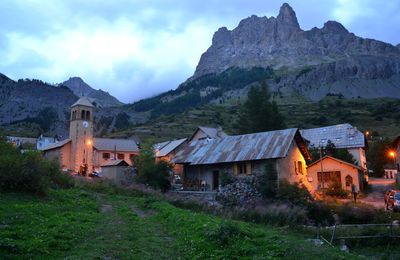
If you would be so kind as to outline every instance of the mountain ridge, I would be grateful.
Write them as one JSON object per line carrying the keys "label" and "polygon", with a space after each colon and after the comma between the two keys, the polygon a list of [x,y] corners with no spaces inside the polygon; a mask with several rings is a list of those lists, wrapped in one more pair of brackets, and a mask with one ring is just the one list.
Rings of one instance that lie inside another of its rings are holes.
{"label": "mountain ridge", "polygon": [[59,84],[66,86],[72,90],[78,97],[86,96],[90,101],[95,102],[98,106],[102,107],[106,107],[117,106],[124,104],[113,96],[106,92],[100,89],[99,90],[95,90],[80,78],[75,76],[76,77],[71,77],[67,80]]}

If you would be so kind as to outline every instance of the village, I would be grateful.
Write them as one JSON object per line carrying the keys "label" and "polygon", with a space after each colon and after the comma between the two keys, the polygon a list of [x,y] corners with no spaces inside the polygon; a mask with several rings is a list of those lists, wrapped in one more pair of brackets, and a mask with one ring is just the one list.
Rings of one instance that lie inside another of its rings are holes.
{"label": "village", "polygon": [[[271,163],[275,176],[270,180],[279,190],[279,183],[285,182],[306,188],[315,199],[324,200],[328,196],[357,201],[357,197],[364,202],[380,208],[398,210],[394,196],[398,191],[392,190],[393,185],[399,182],[399,141],[395,140],[392,147],[387,147],[387,156],[393,160],[393,165],[386,165],[383,178],[370,178],[366,153],[369,133],[364,133],[348,123],[341,124],[310,129],[298,129],[294,128],[232,136],[225,133],[222,128],[216,128],[200,126],[189,137],[152,144],[155,162],[163,161],[167,163],[170,169],[168,178],[171,184],[171,192],[178,193],[185,197],[210,200],[215,200],[218,194],[226,196],[240,196],[240,204],[246,204],[255,199],[259,194],[252,185],[245,184],[237,188],[234,183],[249,183],[260,182],[266,173],[264,168]],[[93,136],[93,106],[87,98],[83,97],[71,106],[69,138],[62,140],[41,136],[38,139],[8,136],[8,140],[16,146],[29,147],[42,151],[44,158],[58,160],[62,170],[71,174],[83,176],[90,179],[101,178],[126,187],[133,182],[137,173],[134,160],[140,153],[141,145],[137,139],[121,139],[99,138]],[[332,149],[344,152],[352,159],[347,161],[325,151]],[[371,193],[371,186],[379,191]],[[369,185],[370,195],[365,192]]]}

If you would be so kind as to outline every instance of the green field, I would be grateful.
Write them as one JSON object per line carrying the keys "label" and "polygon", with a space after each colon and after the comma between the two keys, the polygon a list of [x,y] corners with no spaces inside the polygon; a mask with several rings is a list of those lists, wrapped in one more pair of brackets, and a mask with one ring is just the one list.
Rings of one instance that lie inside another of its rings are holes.
{"label": "green field", "polygon": [[0,254],[2,259],[195,259],[270,259],[274,258],[291,259],[352,259],[357,257],[327,246],[315,246],[306,240],[311,235],[300,235],[287,228],[278,228],[227,220],[218,217],[177,208],[166,202],[147,196],[139,197],[97,193],[88,190],[72,189],[68,190],[52,190],[47,199],[18,194],[0,194]]}

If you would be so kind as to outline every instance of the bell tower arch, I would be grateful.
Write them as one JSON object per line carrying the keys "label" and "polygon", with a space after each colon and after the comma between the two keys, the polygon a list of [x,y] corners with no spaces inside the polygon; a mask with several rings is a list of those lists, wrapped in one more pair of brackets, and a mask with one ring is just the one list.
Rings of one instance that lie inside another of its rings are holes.
{"label": "bell tower arch", "polygon": [[81,172],[86,170],[86,174],[93,173],[93,109],[94,107],[89,101],[86,97],[81,97],[78,101],[71,106],[70,126],[69,131],[69,136],[71,140],[70,169],[75,172]]}

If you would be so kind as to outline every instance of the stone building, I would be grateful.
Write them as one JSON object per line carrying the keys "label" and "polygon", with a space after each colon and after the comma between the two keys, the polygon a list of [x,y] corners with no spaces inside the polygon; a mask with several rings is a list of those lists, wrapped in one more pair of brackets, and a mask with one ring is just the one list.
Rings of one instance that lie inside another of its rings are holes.
{"label": "stone building", "polygon": [[198,190],[209,191],[218,190],[223,175],[228,175],[239,178],[244,177],[258,177],[265,173],[267,163],[272,163],[276,169],[278,180],[286,180],[291,183],[301,183],[311,190],[311,186],[308,181],[305,161],[311,158],[307,148],[307,144],[300,134],[299,129],[287,129],[281,130],[234,136],[229,136],[213,139],[204,139],[190,142],[178,152],[172,162],[183,165],[184,171],[184,188],[190,190]]}
{"label": "stone building", "polygon": [[43,149],[44,156],[48,158],[58,158],[63,169],[84,174],[92,173],[95,170],[101,170],[101,166],[108,163],[109,160],[114,160],[118,159],[125,160],[128,164],[132,164],[130,158],[138,154],[139,148],[134,140],[96,138],[93,135],[93,105],[84,96],[75,103],[71,106],[71,110],[69,134],[69,138],[54,144],[49,145]]}

